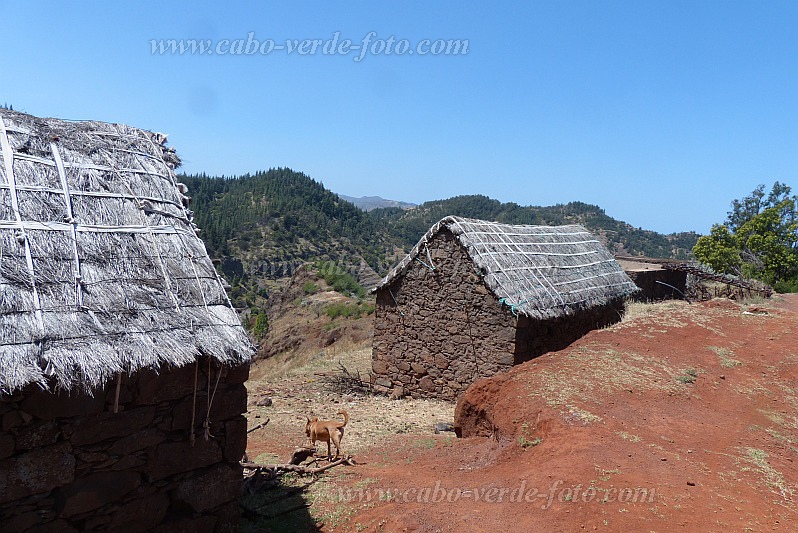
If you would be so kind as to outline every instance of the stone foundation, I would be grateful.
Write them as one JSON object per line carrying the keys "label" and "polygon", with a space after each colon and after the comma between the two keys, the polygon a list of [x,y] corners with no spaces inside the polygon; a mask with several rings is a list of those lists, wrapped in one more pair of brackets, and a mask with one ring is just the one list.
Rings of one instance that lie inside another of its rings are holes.
{"label": "stone foundation", "polygon": [[[194,408],[195,364],[157,374],[149,370],[122,377],[117,412],[113,413],[116,394],[116,380],[91,397],[79,394],[54,394],[32,387],[0,399],[0,522],[4,531],[80,531],[97,530],[130,531],[238,531],[239,516],[238,498],[243,480],[239,461],[246,448],[246,390],[243,384],[248,376],[248,366],[224,368],[210,408],[210,438],[206,441],[202,427],[208,411],[208,360],[200,360],[197,376],[196,410]],[[210,378],[212,396],[220,368],[213,365]],[[196,438],[193,447],[188,440],[194,412]]]}

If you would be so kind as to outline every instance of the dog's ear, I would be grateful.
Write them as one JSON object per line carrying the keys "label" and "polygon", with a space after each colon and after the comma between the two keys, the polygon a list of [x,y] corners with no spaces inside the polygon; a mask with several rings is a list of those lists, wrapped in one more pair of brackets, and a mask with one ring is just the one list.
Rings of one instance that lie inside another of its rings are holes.
{"label": "dog's ear", "polygon": [[307,423],[310,423],[311,422],[310,418],[306,416]]}

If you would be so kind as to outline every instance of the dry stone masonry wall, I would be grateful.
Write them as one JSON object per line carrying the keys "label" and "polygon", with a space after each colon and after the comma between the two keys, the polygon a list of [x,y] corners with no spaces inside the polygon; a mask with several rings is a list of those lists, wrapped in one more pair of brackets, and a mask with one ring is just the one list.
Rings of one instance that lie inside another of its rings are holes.
{"label": "dry stone masonry wall", "polygon": [[[194,364],[158,374],[150,370],[122,378],[116,414],[116,380],[91,397],[80,394],[54,394],[31,387],[0,399],[0,522],[4,531],[238,531],[239,516],[238,499],[242,477],[239,462],[246,448],[246,390],[243,384],[248,375],[248,365],[224,369],[217,388],[218,367],[212,366],[210,379],[212,399],[208,440],[202,427],[208,413],[208,362],[201,360],[197,369]],[[193,415],[196,437],[193,447],[189,439]],[[197,378],[195,407],[195,369]]]}
{"label": "dry stone masonry wall", "polygon": [[515,318],[506,307],[502,307],[474,269],[472,261],[451,232],[442,229],[428,244],[430,255],[422,253],[405,274],[388,287],[377,291],[373,353],[373,368],[376,389],[399,396],[432,397],[453,399],[477,378],[490,376],[512,366],[515,340]]}

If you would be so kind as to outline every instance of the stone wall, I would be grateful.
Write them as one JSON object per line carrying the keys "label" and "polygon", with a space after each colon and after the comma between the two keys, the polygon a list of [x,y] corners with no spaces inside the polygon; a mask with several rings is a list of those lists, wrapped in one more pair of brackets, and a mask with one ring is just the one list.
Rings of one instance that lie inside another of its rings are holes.
{"label": "stone wall", "polygon": [[211,439],[204,438],[203,426],[208,410],[208,360],[200,360],[197,384],[194,446],[189,441],[195,390],[195,364],[159,374],[147,370],[122,378],[117,413],[113,412],[117,388],[115,379],[93,397],[77,394],[54,394],[31,387],[0,400],[0,522],[4,531],[208,531],[238,531],[239,517],[238,499],[243,475],[239,462],[246,448],[246,390],[243,384],[248,376],[248,366],[221,369],[222,377],[213,395],[219,369],[214,364],[211,373]]}
{"label": "stone wall", "polygon": [[629,276],[641,290],[634,298],[640,301],[647,301],[669,299],[681,299],[682,295],[670,288],[657,282],[658,281],[666,283],[675,287],[683,293],[686,291],[686,284],[687,272],[681,271],[664,269],[662,270],[626,271]]}
{"label": "stone wall", "polygon": [[547,320],[537,320],[524,316],[518,318],[514,356],[514,365],[524,362],[549,352],[561,350],[580,338],[590,331],[602,328],[619,321],[622,317],[624,310],[624,299],[618,299],[605,305],[581,311],[573,315]]}
{"label": "stone wall", "polygon": [[377,290],[372,361],[375,390],[395,396],[432,397],[454,400],[476,379],[492,376],[517,364],[547,352],[562,349],[589,331],[619,321],[624,303],[619,301],[568,317],[543,321],[513,316],[507,306],[500,305],[497,298],[485,285],[465,250],[449,230],[442,230],[428,243],[433,266],[423,249],[418,261],[413,262],[404,276],[399,276],[389,287]]}
{"label": "stone wall", "polygon": [[[396,396],[431,397],[454,399],[476,379],[493,375],[512,366],[516,332],[514,317],[485,286],[464,249],[449,230],[441,230],[428,245],[435,271],[417,261],[413,262],[405,275],[397,279],[388,288],[377,290],[372,362],[376,389]],[[429,263],[425,252],[418,258]]]}

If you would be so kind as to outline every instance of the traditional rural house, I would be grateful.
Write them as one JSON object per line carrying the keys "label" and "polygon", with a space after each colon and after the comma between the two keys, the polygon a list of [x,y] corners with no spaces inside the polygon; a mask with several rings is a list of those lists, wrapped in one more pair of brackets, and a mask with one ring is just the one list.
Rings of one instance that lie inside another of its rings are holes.
{"label": "traditional rural house", "polygon": [[252,348],[193,225],[184,187],[175,182],[176,153],[165,146],[165,136],[121,125],[44,119],[0,109],[0,524],[3,531],[152,530],[175,531],[237,531],[242,473],[239,463],[246,446],[246,381]]}
{"label": "traditional rural house", "polygon": [[685,263],[683,262],[665,259],[656,259],[641,257],[616,256],[616,259],[623,269],[640,289],[635,298],[643,301],[685,298],[687,280],[687,272],[679,267]]}
{"label": "traditional rural house", "polygon": [[490,376],[546,352],[563,348],[590,330],[618,321],[622,315],[624,298],[638,290],[606,248],[582,226],[517,226],[456,217],[446,217],[434,225],[406,257],[377,286],[372,366],[377,390],[394,394],[453,399],[477,378]]}

